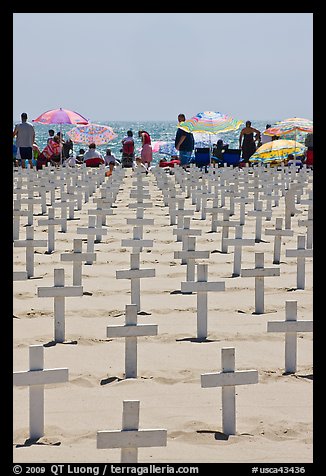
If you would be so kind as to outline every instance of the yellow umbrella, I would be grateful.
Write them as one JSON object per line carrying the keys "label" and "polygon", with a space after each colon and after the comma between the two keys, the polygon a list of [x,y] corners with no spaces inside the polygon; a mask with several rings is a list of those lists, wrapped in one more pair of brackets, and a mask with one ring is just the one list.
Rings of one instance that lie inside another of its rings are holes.
{"label": "yellow umbrella", "polygon": [[291,140],[280,139],[265,143],[256,150],[254,154],[250,157],[249,162],[254,162],[271,163],[269,164],[276,163],[287,162],[287,158],[289,154],[293,154],[294,156],[303,155],[305,150],[305,146],[297,141]]}

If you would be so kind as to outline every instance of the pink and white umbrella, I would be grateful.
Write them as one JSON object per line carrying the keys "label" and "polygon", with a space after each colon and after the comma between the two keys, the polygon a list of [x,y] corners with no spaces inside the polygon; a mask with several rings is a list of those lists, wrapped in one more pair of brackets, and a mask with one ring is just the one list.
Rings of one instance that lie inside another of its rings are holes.
{"label": "pink and white umbrella", "polygon": [[48,110],[39,116],[32,121],[44,124],[87,124],[90,122],[85,117],[78,113],[74,111],[67,110],[67,109],[60,108],[58,109]]}
{"label": "pink and white umbrella", "polygon": [[97,124],[92,124],[90,123],[86,125],[77,126],[67,132],[67,134],[73,142],[84,144],[88,144],[94,143],[97,145],[101,145],[106,144],[118,136],[111,127],[103,125]]}
{"label": "pink and white umbrella", "polygon": [[[33,119],[33,122],[37,122],[43,124],[60,124],[60,134],[61,132],[61,128],[62,124],[87,124],[90,122],[86,118],[77,112],[61,108],[57,109],[49,110],[39,116],[35,119]],[[62,149],[61,147],[60,156],[60,164],[62,161]]]}

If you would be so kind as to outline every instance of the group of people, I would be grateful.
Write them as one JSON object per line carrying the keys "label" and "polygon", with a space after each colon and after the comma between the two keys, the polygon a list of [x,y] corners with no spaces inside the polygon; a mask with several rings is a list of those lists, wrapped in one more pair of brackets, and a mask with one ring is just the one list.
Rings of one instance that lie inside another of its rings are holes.
{"label": "group of people", "polygon": [[68,159],[73,150],[73,143],[70,139],[64,140],[60,131],[55,134],[55,132],[52,128],[48,132],[49,134],[46,145],[41,152],[35,138],[35,130],[33,124],[28,121],[27,113],[21,113],[21,123],[16,124],[13,131],[13,138],[16,138],[16,143],[13,148],[14,158],[14,165],[26,168],[27,163],[31,169],[35,165],[38,170],[44,165],[50,163],[53,165],[57,165],[62,161]]}
{"label": "group of people", "polygon": [[[126,136],[122,139],[121,162],[113,156],[112,151],[108,148],[104,157],[96,148],[96,143],[89,144],[87,153],[84,149],[80,149],[79,154],[73,155],[73,143],[70,139],[64,140],[61,133],[50,129],[46,145],[41,152],[35,140],[35,132],[33,124],[27,121],[27,113],[21,113],[21,123],[15,125],[13,136],[16,140],[16,155],[14,159],[15,165],[20,165],[24,168],[27,162],[32,169],[34,161],[38,170],[45,164],[58,165],[62,163],[72,166],[84,163],[88,167],[97,167],[102,164],[108,167],[112,164],[120,164],[124,168],[130,167],[134,169],[138,166],[148,173],[153,157],[150,133],[145,130],[138,130],[138,136],[141,141],[140,155],[136,156],[135,151],[135,143],[132,130],[128,130]],[[247,163],[258,147],[265,143],[280,138],[263,133],[272,126],[268,123],[264,132],[262,133],[251,125],[249,119],[240,133],[239,140],[239,148],[241,152],[241,163]],[[195,147],[195,142],[193,134],[184,130],[180,126],[186,119],[185,114],[181,113],[177,116],[179,125],[175,137],[175,148],[178,152],[180,164],[185,170],[190,165]],[[213,146],[212,157],[213,164],[223,161],[223,154],[228,147],[221,139]],[[312,145],[309,144],[308,148],[311,153]]]}
{"label": "group of people", "polygon": [[28,165],[32,169],[34,165],[39,170],[45,165],[64,165],[73,166],[84,163],[88,167],[97,167],[102,164],[110,168],[110,164],[116,165],[121,164],[122,167],[130,167],[134,169],[140,166],[147,174],[153,158],[150,134],[144,130],[138,130],[138,136],[141,140],[141,147],[139,157],[135,153],[135,143],[132,130],[128,130],[126,135],[122,141],[122,155],[121,162],[112,154],[111,149],[107,148],[105,157],[98,151],[94,142],[90,143],[87,151],[81,148],[78,154],[73,154],[73,142],[69,138],[65,140],[60,132],[55,133],[54,129],[49,129],[48,134],[47,143],[41,151],[35,140],[35,130],[33,124],[27,120],[28,118],[27,113],[21,113],[21,122],[15,125],[13,132],[13,138],[16,139],[16,144],[13,144],[13,153],[14,165],[24,168]]}

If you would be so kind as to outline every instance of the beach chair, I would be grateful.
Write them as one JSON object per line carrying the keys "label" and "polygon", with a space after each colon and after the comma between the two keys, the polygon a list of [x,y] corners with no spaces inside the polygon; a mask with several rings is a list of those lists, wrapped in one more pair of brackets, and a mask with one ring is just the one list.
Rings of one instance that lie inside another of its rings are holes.
{"label": "beach chair", "polygon": [[209,146],[204,148],[196,148],[195,151],[195,156],[193,160],[196,166],[200,168],[209,166],[210,164],[210,150]]}
{"label": "beach chair", "polygon": [[231,165],[236,166],[238,165],[241,159],[241,149],[230,149],[228,148],[223,154],[223,159],[224,163],[227,163],[227,165]]}

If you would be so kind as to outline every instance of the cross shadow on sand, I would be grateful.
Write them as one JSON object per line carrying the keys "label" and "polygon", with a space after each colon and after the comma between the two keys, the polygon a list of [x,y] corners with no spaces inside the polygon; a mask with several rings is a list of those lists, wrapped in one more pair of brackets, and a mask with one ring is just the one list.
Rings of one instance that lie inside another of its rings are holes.
{"label": "cross shadow on sand", "polygon": [[203,434],[214,434],[215,441],[216,440],[222,440],[226,441],[229,439],[229,435],[224,434],[223,432],[212,430],[197,430],[196,433]]}
{"label": "cross shadow on sand", "polygon": [[58,344],[65,344],[76,345],[79,343],[75,340],[71,340],[62,342],[57,342],[53,340],[48,342],[44,344],[43,343],[43,347],[50,347],[54,346]]}
{"label": "cross shadow on sand", "polygon": [[203,338],[199,338],[189,337],[187,338],[180,338],[176,339],[177,342],[188,341],[188,342],[203,343],[217,342],[218,340]]}
{"label": "cross shadow on sand", "polygon": [[42,438],[30,438],[26,439],[24,443],[17,443],[15,446],[16,448],[29,447],[33,445],[53,446],[60,446],[61,442],[57,440],[50,438],[40,437]]}
{"label": "cross shadow on sand", "polygon": [[100,385],[104,385],[112,383],[117,381],[118,382],[124,379],[117,377],[119,376],[111,376],[113,377],[108,377],[103,379],[100,381]]}

